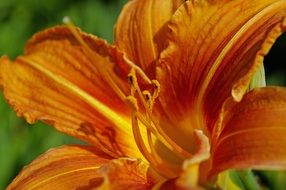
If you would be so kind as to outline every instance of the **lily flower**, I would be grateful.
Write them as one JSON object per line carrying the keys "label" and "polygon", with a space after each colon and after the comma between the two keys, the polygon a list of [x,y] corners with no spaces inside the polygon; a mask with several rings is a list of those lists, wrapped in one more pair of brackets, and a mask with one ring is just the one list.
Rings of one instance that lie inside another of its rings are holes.
{"label": "lily flower", "polygon": [[115,30],[115,38],[113,46],[95,36],[82,32],[65,18],[66,25],[52,27],[36,34],[28,41],[24,54],[12,61],[5,55],[0,60],[0,82],[5,98],[19,116],[23,116],[31,124],[39,120],[49,124],[60,131],[87,142],[90,146],[64,146],[50,150],[25,167],[7,189],[138,189],[198,189],[212,185],[217,175],[224,170],[249,168],[260,169],[286,169],[286,89],[282,87],[265,87],[257,84],[251,91],[249,87],[254,75],[263,65],[263,59],[279,36],[286,30],[286,0],[191,0],[187,1],[175,0],[132,0],[127,3],[120,14]]}

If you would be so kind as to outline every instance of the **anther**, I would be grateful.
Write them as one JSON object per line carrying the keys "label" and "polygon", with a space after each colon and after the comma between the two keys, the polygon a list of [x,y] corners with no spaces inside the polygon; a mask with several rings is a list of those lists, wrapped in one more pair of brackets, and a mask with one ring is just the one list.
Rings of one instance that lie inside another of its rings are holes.
{"label": "anther", "polygon": [[124,58],[124,59],[127,64],[132,68],[133,71],[134,69],[134,72],[137,71],[137,73],[141,76],[143,80],[147,82],[149,84],[151,84],[151,81],[141,68],[128,59],[125,55]]}
{"label": "anther", "polygon": [[135,70],[132,68],[128,75],[127,80],[128,78],[128,83],[130,84],[131,88],[130,87],[131,93],[132,97],[133,96],[137,90],[137,86],[136,86],[137,84],[137,80]]}
{"label": "anther", "polygon": [[151,100],[152,97],[149,91],[145,90],[141,93],[144,95],[145,99],[147,102]]}
{"label": "anther", "polygon": [[154,87],[153,99],[157,98],[159,96],[160,88],[160,83],[156,80],[152,80],[152,84]]}
{"label": "anther", "polygon": [[127,103],[134,111],[138,111],[139,110],[138,103],[136,98],[132,96],[129,96],[125,98],[125,99]]}
{"label": "anther", "polygon": [[142,93],[146,101],[146,102],[150,109],[152,109],[152,108],[153,104],[152,106],[153,102],[152,97],[149,91],[145,90],[142,92]]}
{"label": "anther", "polygon": [[134,81],[133,76],[130,72],[128,75],[128,83],[131,85],[133,85]]}
{"label": "anther", "polygon": [[137,83],[137,79],[135,70],[132,68],[129,73],[128,76],[128,81],[130,85],[135,87]]}

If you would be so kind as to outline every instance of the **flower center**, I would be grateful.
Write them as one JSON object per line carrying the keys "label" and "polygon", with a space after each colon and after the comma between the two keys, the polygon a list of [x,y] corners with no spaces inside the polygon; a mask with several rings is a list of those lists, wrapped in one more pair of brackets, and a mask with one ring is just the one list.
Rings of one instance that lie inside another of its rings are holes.
{"label": "flower center", "polygon": [[[187,152],[179,146],[171,139],[167,135],[161,127],[159,123],[153,115],[152,112],[155,101],[159,94],[160,90],[160,85],[158,81],[154,80],[150,80],[153,87],[153,91],[152,93],[146,90],[142,91],[137,81],[136,70],[132,68],[128,76],[128,80],[130,85],[130,94],[126,99],[132,109],[132,126],[134,137],[138,147],[144,156],[154,168],[160,173],[167,177],[172,177],[177,176],[180,170],[180,165],[175,165],[169,162],[160,154],[158,152],[155,147],[155,142],[158,141],[170,152],[176,154],[176,156],[183,160],[191,156],[191,154]],[[147,140],[142,137],[142,130],[146,129]]]}
{"label": "flower center", "polygon": [[[162,127],[152,112],[156,99],[159,95],[160,89],[160,83],[156,80],[150,80],[143,70],[126,58],[126,62],[132,69],[128,75],[128,81],[130,85],[130,95],[125,95],[125,94],[118,84],[118,77],[115,73],[99,62],[95,65],[99,73],[112,89],[121,99],[124,102],[131,107],[131,114],[133,135],[139,150],[154,169],[163,176],[168,178],[177,177],[181,170],[181,164],[183,161],[193,157],[191,153],[185,150],[166,134]],[[101,58],[94,52],[84,40],[75,26],[71,23],[69,19],[65,17],[64,21],[76,39],[86,52],[89,57],[99,59]],[[141,90],[137,78],[138,74],[145,83],[153,88],[152,90]],[[169,158],[174,156],[180,160],[180,164],[173,163]],[[159,153],[156,144],[161,145],[161,149],[165,149],[163,154]]]}

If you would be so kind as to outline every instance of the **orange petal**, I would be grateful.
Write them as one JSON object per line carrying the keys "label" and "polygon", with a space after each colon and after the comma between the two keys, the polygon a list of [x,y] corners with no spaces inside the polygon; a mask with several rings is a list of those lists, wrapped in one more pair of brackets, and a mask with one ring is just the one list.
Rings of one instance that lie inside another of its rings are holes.
{"label": "orange petal", "polygon": [[183,166],[183,171],[180,176],[176,181],[176,185],[184,189],[194,189],[198,188],[200,174],[199,173],[199,169],[200,163],[206,160],[210,157],[210,146],[208,137],[205,136],[202,131],[196,130],[194,132],[194,137],[196,141],[196,146],[197,150],[195,152],[193,157],[184,161]]}
{"label": "orange petal", "polygon": [[247,167],[258,169],[286,169],[286,137],[286,88],[280,88],[268,87],[266,88],[256,89],[245,95],[241,102],[237,103],[230,99],[226,102],[222,116],[222,120],[216,127],[220,129],[218,132],[218,136],[213,139],[212,146],[212,169],[211,174],[216,174],[221,171],[232,168],[249,168]]}
{"label": "orange petal", "polygon": [[123,59],[122,54],[102,40],[78,31],[78,32],[93,51],[93,53],[85,51],[67,27],[55,27],[36,34],[29,42],[26,47],[25,55],[17,58],[13,63],[6,57],[2,57],[0,61],[0,70],[1,86],[3,86],[5,97],[15,110],[19,116],[24,116],[29,123],[33,123],[37,120],[41,120],[52,125],[60,131],[76,137],[96,146],[115,157],[126,155],[140,157],[140,153],[133,139],[133,134],[130,126],[129,109],[115,93],[98,67],[103,67],[116,77],[124,92],[125,84],[113,73],[113,69],[116,63]]}
{"label": "orange petal", "polygon": [[[187,121],[188,125],[183,122],[180,127],[190,131],[190,128],[206,128],[211,132],[220,109],[225,99],[231,95],[233,85],[243,76],[247,76],[242,79],[242,81],[236,84],[233,95],[242,97],[249,84],[250,79],[252,75],[263,62],[263,57],[268,51],[275,40],[285,29],[285,23],[281,24],[286,14],[286,0],[260,0],[244,1],[246,0],[220,1],[201,0],[197,1],[188,1],[176,11],[169,24],[169,46],[161,55],[160,62],[157,72],[158,78],[161,85],[161,91],[160,102],[168,117],[172,121]],[[176,122],[172,124],[175,126]]]}
{"label": "orange petal", "polygon": [[165,36],[161,33],[162,28],[171,17],[174,12],[182,2],[182,0],[134,0],[127,3],[123,9],[117,23],[115,30],[115,44],[122,50],[127,54],[128,58],[136,64],[140,66],[152,79],[155,71],[154,61],[164,46],[165,42]]}
{"label": "orange petal", "polygon": [[101,189],[123,190],[128,189],[141,189],[139,190],[150,189],[156,183],[156,179],[153,176],[152,172],[147,164],[140,160],[124,158],[120,159],[114,160],[112,162],[102,167],[98,172],[100,175],[104,176],[104,181],[100,187],[98,188]]}
{"label": "orange petal", "polygon": [[98,152],[95,148],[82,146],[63,146],[49,151],[40,156],[29,165],[24,168],[7,188],[7,190],[18,189],[26,190],[31,189],[39,189],[43,190],[54,189],[64,190],[73,189],[90,189],[97,186],[103,182],[103,177],[96,172],[101,165],[108,163],[109,159],[107,156],[102,153]]}

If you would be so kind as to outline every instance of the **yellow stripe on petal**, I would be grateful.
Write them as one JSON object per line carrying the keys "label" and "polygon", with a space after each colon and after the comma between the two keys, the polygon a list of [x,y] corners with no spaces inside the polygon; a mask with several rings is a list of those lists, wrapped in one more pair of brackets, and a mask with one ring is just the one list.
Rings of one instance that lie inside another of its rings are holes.
{"label": "yellow stripe on petal", "polygon": [[52,149],[42,155],[36,159],[30,164],[23,169],[7,188],[7,190],[17,189],[26,190],[42,190],[55,189],[64,190],[80,188],[85,187],[90,187],[90,188],[98,186],[102,183],[104,177],[100,175],[96,172],[103,164],[107,164],[110,158],[104,154],[99,152],[96,148],[81,146],[64,146],[58,148]]}
{"label": "yellow stripe on petal", "polygon": [[59,75],[56,75],[40,65],[33,61],[27,58],[23,57],[19,58],[23,60],[27,63],[37,69],[41,72],[45,74],[59,84],[62,85],[76,95],[80,97],[84,100],[95,109],[109,120],[115,124],[123,130],[128,126],[130,126],[130,121],[127,120],[129,119],[123,119],[122,117],[112,110],[85,92],[80,88]]}
{"label": "yellow stripe on petal", "polygon": [[53,181],[57,181],[61,179],[61,178],[64,179],[67,177],[65,176],[69,176],[77,174],[82,174],[86,175],[86,173],[94,173],[101,167],[99,166],[95,167],[84,167],[77,169],[71,170],[67,172],[65,172],[51,176],[52,177],[47,177],[47,178],[29,187],[30,190],[39,189],[43,189],[43,187],[47,186],[47,184],[51,183]]}

